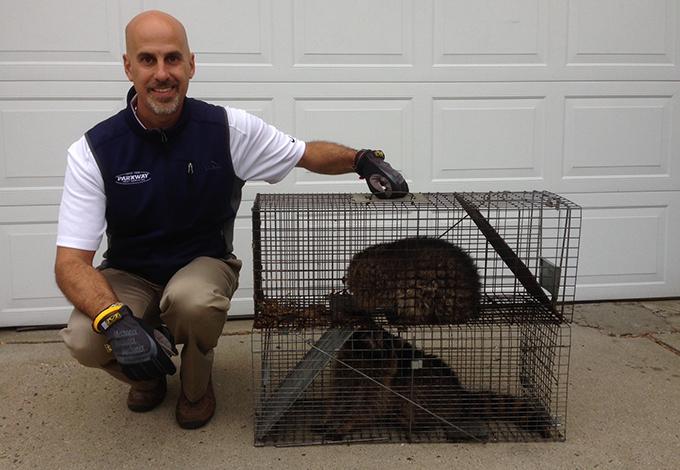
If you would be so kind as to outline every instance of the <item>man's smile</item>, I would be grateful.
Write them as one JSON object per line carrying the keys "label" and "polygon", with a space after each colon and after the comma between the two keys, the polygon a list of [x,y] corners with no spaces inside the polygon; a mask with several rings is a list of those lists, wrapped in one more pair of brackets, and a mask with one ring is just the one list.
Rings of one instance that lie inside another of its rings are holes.
{"label": "man's smile", "polygon": [[149,88],[150,93],[157,99],[161,100],[173,98],[178,91],[176,85],[164,85],[162,86],[157,86]]}

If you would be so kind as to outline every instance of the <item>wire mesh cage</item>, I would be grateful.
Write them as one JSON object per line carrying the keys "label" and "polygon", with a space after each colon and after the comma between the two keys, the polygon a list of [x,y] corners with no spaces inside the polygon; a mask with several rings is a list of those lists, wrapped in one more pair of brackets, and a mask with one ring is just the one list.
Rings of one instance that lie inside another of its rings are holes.
{"label": "wire mesh cage", "polygon": [[424,442],[561,440],[565,438],[567,373],[581,221],[580,207],[551,192],[415,193],[398,200],[380,200],[364,194],[336,194],[258,195],[253,208],[254,289],[255,313],[253,348],[256,399],[255,444],[294,445],[343,442]]}

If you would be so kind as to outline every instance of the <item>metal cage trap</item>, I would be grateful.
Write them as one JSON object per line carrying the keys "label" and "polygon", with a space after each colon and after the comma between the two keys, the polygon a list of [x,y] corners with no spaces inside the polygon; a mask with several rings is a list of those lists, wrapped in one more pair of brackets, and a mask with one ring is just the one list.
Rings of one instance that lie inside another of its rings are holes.
{"label": "metal cage trap", "polygon": [[397,200],[383,200],[361,194],[258,194],[253,207],[253,232],[255,317],[252,347],[256,398],[255,445],[301,445],[356,442],[427,442],[563,440],[565,435],[568,364],[581,222],[580,207],[550,192],[416,193]]}

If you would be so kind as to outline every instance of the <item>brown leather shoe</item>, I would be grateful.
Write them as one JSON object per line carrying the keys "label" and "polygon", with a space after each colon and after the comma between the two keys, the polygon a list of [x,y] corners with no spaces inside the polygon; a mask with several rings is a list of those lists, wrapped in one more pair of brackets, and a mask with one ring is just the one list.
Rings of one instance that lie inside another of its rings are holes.
{"label": "brown leather shoe", "polygon": [[186,397],[183,391],[180,392],[176,408],[176,419],[180,427],[186,429],[194,429],[202,427],[209,422],[215,412],[216,402],[213,388],[211,379],[203,397],[198,402],[190,402]]}
{"label": "brown leather shoe", "polygon": [[151,388],[148,388],[149,382],[140,383],[140,384],[136,386],[134,385],[130,388],[127,400],[127,405],[130,410],[134,412],[146,412],[152,410],[164,400],[167,390],[166,378],[164,377],[157,381],[156,385]]}

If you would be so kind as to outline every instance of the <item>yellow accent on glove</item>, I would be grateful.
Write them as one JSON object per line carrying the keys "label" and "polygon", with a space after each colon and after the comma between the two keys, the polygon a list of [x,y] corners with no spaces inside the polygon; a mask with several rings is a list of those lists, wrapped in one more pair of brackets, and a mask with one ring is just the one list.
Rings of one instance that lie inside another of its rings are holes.
{"label": "yellow accent on glove", "polygon": [[118,312],[125,304],[118,302],[112,304],[103,310],[97,315],[93,321],[92,326],[93,330],[97,333],[102,333],[101,324],[107,319],[118,313],[118,318],[111,318],[112,321],[110,322],[109,326],[119,320],[121,316]]}

